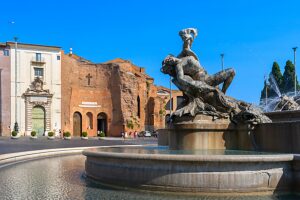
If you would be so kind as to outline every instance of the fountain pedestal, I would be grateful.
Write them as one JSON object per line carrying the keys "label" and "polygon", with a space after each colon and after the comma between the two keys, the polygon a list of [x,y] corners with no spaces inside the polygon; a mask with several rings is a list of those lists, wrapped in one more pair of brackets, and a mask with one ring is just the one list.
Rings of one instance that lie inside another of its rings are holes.
{"label": "fountain pedestal", "polygon": [[233,123],[228,119],[215,119],[211,116],[198,114],[194,117],[188,116],[184,116],[180,118],[176,118],[170,125],[166,132],[168,135],[169,144],[170,149],[177,150],[184,150],[207,149],[205,150],[214,149],[230,149],[249,150],[253,150],[251,139],[251,130],[247,124],[237,125]]}

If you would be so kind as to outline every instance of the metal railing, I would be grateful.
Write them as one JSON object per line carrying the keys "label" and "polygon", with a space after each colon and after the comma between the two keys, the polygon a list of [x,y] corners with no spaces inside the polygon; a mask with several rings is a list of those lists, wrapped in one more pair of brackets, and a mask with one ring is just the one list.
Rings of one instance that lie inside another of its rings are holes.
{"label": "metal railing", "polygon": [[31,62],[40,63],[45,63],[45,58],[43,57],[39,58],[35,56],[31,58]]}

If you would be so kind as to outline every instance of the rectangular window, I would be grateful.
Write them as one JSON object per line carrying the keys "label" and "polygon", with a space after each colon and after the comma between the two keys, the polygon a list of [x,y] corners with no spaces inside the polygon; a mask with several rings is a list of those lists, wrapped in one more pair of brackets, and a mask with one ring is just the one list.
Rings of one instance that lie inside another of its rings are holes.
{"label": "rectangular window", "polygon": [[3,51],[4,56],[9,56],[9,50],[5,49]]}
{"label": "rectangular window", "polygon": [[36,53],[36,60],[37,62],[41,62],[42,61],[41,54],[42,53]]}
{"label": "rectangular window", "polygon": [[61,58],[58,54],[57,59],[58,60],[62,59]]}
{"label": "rectangular window", "polygon": [[34,68],[34,76],[36,77],[43,78],[43,74],[44,70],[43,68]]}

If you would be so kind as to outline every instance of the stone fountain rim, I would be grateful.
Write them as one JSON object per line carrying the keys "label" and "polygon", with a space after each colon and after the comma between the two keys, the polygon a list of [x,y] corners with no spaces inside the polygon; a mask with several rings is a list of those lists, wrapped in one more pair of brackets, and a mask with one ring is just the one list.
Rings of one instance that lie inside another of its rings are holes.
{"label": "stone fountain rim", "polygon": [[239,163],[248,162],[285,162],[292,161],[300,158],[292,154],[287,154],[265,155],[180,155],[158,154],[145,154],[131,153],[109,152],[100,152],[95,150],[100,148],[91,148],[83,151],[83,155],[89,157],[93,157],[100,158],[98,157],[107,158],[129,159],[136,160],[152,160],[169,161],[192,162],[241,162]]}

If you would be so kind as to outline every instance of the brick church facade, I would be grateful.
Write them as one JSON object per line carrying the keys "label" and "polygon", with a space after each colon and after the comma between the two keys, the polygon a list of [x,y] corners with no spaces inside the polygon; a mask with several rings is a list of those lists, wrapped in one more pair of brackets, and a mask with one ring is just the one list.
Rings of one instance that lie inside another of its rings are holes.
{"label": "brick church facade", "polygon": [[[166,114],[166,104],[169,100],[169,90],[162,87],[158,87],[153,84],[154,79],[145,73],[145,69],[137,66],[126,60],[118,59],[99,64],[94,63],[71,53],[67,54],[62,54],[61,64],[62,68],[61,72],[62,78],[62,131],[70,131],[73,136],[80,136],[83,131],[87,131],[89,136],[96,136],[101,130],[108,136],[120,136],[122,131],[128,131],[154,130],[164,127]],[[182,93],[174,91],[174,99]]]}

